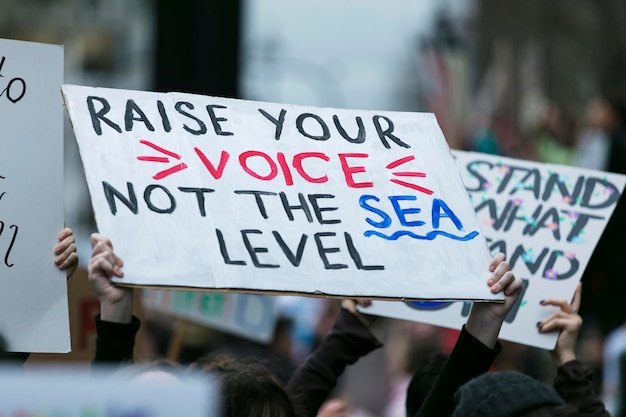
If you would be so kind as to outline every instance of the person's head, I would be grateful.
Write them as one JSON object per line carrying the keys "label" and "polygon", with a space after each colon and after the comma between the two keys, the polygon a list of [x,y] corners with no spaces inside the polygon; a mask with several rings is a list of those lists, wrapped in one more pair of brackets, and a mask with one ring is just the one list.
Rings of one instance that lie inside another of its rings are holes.
{"label": "person's head", "polygon": [[247,417],[251,416],[266,417],[296,417],[296,412],[292,400],[274,374],[266,367],[259,363],[241,359],[232,359],[220,357],[210,358],[194,364],[191,368],[201,369],[215,375],[220,383],[222,392],[222,402],[224,409],[224,417]]}
{"label": "person's head", "polygon": [[576,410],[567,406],[562,398],[551,388],[531,377],[518,372],[502,371],[491,373],[486,373],[472,380],[461,386],[455,395],[456,406],[452,417],[535,417],[552,416],[567,417],[576,415]]}
{"label": "person's head", "polygon": [[408,386],[405,404],[406,416],[410,417],[414,416],[418,412],[422,405],[439,374],[441,368],[448,356],[442,353],[433,353],[426,358],[420,367],[413,376]]}

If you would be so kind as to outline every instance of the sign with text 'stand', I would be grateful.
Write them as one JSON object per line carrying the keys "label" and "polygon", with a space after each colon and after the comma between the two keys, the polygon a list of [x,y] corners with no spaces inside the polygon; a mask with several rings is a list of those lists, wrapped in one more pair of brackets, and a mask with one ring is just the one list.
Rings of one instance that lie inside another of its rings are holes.
{"label": "sign with text 'stand'", "polygon": [[[517,303],[507,317],[500,333],[502,339],[546,349],[553,349],[559,333],[539,333],[536,324],[552,314],[558,308],[541,305],[539,301],[550,298],[571,300],[595,247],[619,200],[626,182],[626,176],[565,166],[535,162],[469,152],[454,151],[456,161],[492,251],[505,253],[515,275],[524,281],[524,290]],[[376,301],[365,311],[372,314],[460,329],[466,321],[471,308],[471,303],[389,302]]]}

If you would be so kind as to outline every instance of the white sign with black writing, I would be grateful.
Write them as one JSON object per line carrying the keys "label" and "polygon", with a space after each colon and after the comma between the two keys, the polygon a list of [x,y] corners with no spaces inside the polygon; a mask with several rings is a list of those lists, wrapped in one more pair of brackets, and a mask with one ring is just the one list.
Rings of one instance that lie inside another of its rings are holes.
{"label": "white sign with black writing", "polygon": [[[454,151],[456,161],[492,251],[505,253],[515,275],[524,281],[525,287],[521,297],[506,319],[500,334],[503,339],[546,349],[554,349],[558,333],[542,334],[538,332],[536,324],[554,312],[556,308],[540,306],[540,300],[551,298],[571,300],[594,249],[624,189],[626,176],[565,166],[526,161],[477,153]],[[366,313],[460,329],[466,320],[471,308],[471,303],[387,302],[375,301]]]}
{"label": "white sign with black writing", "polygon": [[0,124],[2,131],[2,151],[0,155],[0,300],[0,335],[6,339],[9,350],[27,352],[69,352],[70,345],[66,277],[53,263],[53,249],[57,241],[57,235],[63,228],[63,103],[60,90],[63,79],[63,47],[58,46],[0,39]]}
{"label": "white sign with black writing", "polygon": [[175,93],[154,93],[64,85],[63,92],[80,150],[99,230],[111,238],[115,248],[125,262],[125,277],[119,281],[132,284],[285,292],[301,294],[421,299],[497,299],[483,283],[490,258],[486,243],[444,137],[433,114],[318,108]]}

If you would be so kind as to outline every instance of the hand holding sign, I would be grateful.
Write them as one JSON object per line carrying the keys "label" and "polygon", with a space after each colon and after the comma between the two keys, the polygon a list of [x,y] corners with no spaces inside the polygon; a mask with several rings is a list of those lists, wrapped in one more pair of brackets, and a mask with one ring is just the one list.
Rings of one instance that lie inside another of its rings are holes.
{"label": "hand holding sign", "polygon": [[92,256],[88,265],[88,276],[101,305],[101,320],[123,323],[130,323],[132,317],[133,295],[133,289],[118,287],[114,286],[111,281],[112,277],[123,278],[123,272],[122,270],[123,262],[113,251],[113,246],[111,242],[107,237],[95,233],[91,235]]}
{"label": "hand holding sign", "polygon": [[571,304],[565,300],[551,299],[542,300],[541,304],[545,306],[555,306],[561,308],[542,321],[537,324],[540,332],[545,333],[559,330],[560,334],[555,348],[551,353],[554,361],[557,366],[561,366],[565,363],[576,359],[575,350],[578,335],[583,323],[582,318],[577,313],[580,306],[582,286],[579,282]]}
{"label": "hand holding sign", "polygon": [[58,235],[58,239],[59,243],[54,247],[54,251],[55,257],[54,261],[56,265],[60,270],[65,271],[68,280],[77,268],[79,259],[76,250],[75,240],[72,229],[68,228],[64,228]]}
{"label": "hand holding sign", "polygon": [[466,326],[467,331],[478,339],[485,345],[491,348],[495,347],[498,337],[500,329],[505,318],[516,302],[523,288],[523,284],[522,280],[515,277],[503,253],[499,253],[494,256],[489,266],[489,271],[493,273],[486,283],[493,293],[505,292],[505,299],[503,303],[475,303],[469,316]]}

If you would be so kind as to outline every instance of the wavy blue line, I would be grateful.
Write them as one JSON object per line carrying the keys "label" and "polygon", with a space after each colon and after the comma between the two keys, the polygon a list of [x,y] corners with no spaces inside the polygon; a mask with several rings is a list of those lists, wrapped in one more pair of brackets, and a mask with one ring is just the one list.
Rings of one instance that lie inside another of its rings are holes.
{"label": "wavy blue line", "polygon": [[434,240],[437,236],[441,236],[449,238],[454,240],[461,241],[467,241],[472,239],[476,237],[479,233],[476,231],[471,232],[464,236],[459,236],[443,231],[436,230],[429,232],[425,235],[419,235],[412,232],[403,230],[394,232],[393,234],[389,236],[377,231],[372,230],[368,230],[364,232],[364,237],[377,236],[386,240],[396,240],[402,236],[408,236],[420,240]]}

